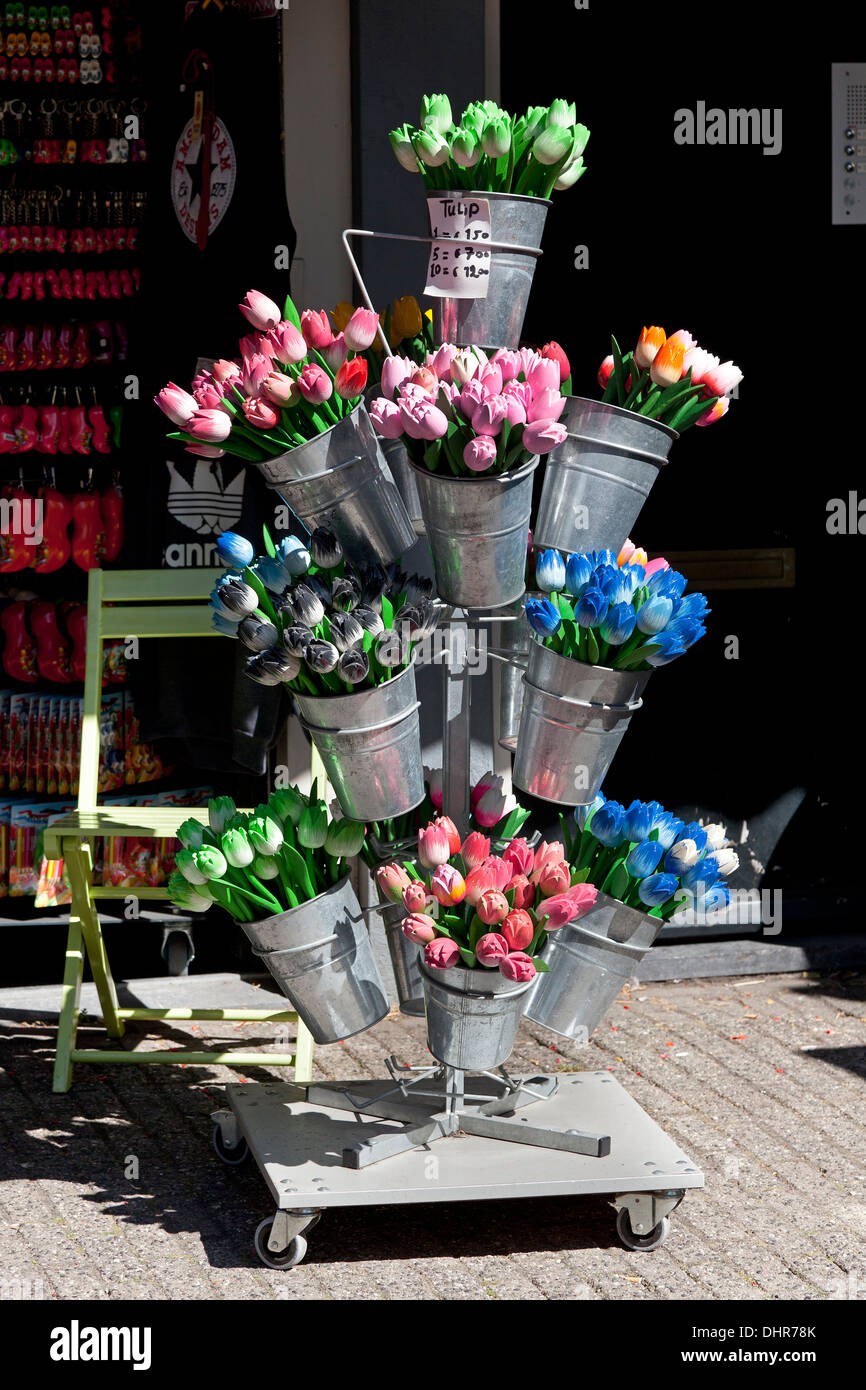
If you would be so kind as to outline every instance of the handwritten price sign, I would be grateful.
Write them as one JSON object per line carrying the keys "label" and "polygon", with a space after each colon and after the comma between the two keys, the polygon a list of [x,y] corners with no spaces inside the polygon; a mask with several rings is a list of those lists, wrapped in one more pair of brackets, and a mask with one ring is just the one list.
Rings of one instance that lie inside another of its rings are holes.
{"label": "handwritten price sign", "polygon": [[[489,283],[491,227],[489,201],[485,199],[459,199],[432,195],[427,198],[431,233],[434,240],[431,247],[424,293],[429,296],[475,299],[487,297]],[[469,244],[454,245],[455,241]]]}

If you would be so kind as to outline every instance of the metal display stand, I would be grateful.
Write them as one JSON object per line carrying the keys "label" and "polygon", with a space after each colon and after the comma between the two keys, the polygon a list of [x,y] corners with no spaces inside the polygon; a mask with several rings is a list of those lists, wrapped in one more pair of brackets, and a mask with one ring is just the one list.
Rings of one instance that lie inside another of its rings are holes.
{"label": "metal display stand", "polygon": [[[703,1174],[607,1071],[513,1077],[505,1069],[471,1074],[438,1063],[410,1068],[392,1057],[386,1059],[387,1079],[355,1082],[234,1084],[225,1088],[230,1108],[213,1113],[215,1151],[225,1163],[241,1163],[252,1153],[276,1204],[275,1214],[259,1223],[253,1236],[258,1257],[270,1268],[289,1269],[304,1259],[308,1235],[325,1208],[610,1193],[620,1239],[631,1250],[654,1250],[666,1239],[670,1215],[690,1188],[704,1186]],[[443,802],[462,837],[467,833],[470,810],[471,671],[463,628],[491,622],[497,635],[502,617],[453,611],[449,625],[449,650],[443,666]],[[510,756],[499,748],[499,682],[493,679],[492,756],[505,776],[510,772]],[[347,241],[348,235],[381,236],[402,240],[431,240],[352,230],[343,234],[343,243],[367,306],[373,308]]]}

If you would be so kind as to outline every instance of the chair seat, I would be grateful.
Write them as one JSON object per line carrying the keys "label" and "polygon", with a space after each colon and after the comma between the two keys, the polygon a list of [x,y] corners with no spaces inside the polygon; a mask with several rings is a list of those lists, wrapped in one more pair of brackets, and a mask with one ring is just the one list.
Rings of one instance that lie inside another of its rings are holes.
{"label": "chair seat", "polygon": [[59,818],[46,828],[44,838],[46,856],[57,858],[63,857],[62,844],[63,839],[89,839],[96,836],[127,838],[173,838],[184,821],[194,818],[207,825],[207,807],[98,806],[94,808],[74,811]]}

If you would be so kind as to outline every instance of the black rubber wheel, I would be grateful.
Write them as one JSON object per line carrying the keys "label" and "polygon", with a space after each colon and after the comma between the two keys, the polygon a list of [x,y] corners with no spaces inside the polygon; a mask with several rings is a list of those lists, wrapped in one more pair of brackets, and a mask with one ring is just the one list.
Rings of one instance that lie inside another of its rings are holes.
{"label": "black rubber wheel", "polygon": [[220,1126],[214,1124],[212,1138],[214,1150],[222,1161],[229,1165],[236,1166],[245,1162],[249,1157],[249,1150],[246,1140],[241,1138],[237,1145],[230,1146],[225,1143]]}
{"label": "black rubber wheel", "polygon": [[168,974],[174,977],[187,976],[191,957],[191,944],[185,933],[179,932],[173,932],[167,940],[164,953]]}
{"label": "black rubber wheel", "polygon": [[645,1234],[637,1234],[633,1231],[628,1210],[624,1208],[620,1208],[617,1213],[616,1223],[618,1236],[626,1248],[638,1251],[651,1251],[659,1247],[669,1234],[670,1226],[670,1219],[666,1216],[649,1232]]}
{"label": "black rubber wheel", "polygon": [[285,1250],[277,1252],[268,1249],[267,1244],[273,1223],[273,1217],[267,1217],[256,1228],[254,1239],[255,1250],[260,1261],[267,1267],[279,1270],[291,1269],[302,1261],[307,1251],[307,1242],[303,1234],[292,1238]]}

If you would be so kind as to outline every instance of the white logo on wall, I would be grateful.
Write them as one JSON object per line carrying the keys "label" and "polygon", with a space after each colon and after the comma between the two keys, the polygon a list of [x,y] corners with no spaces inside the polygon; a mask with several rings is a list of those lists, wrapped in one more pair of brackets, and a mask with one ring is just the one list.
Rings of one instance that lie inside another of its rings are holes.
{"label": "white logo on wall", "polygon": [[[196,243],[201,192],[204,181],[202,136],[194,137],[194,121],[190,119],[175,147],[172,169],[171,188],[173,206],[182,229],[191,242]],[[208,235],[212,234],[226,213],[234,190],[237,166],[235,150],[231,137],[221,122],[215,119],[213,124],[210,150]]]}
{"label": "white logo on wall", "polygon": [[[220,461],[203,459],[196,462],[191,483],[187,481],[170,459],[165,462],[171,477],[166,507],[177,522],[203,538],[218,537],[222,532],[236,527],[241,517],[246,470],[241,469],[229,484],[225,484]],[[164,564],[170,567],[206,566],[215,564],[215,540],[206,539],[203,543],[171,543],[164,550]]]}

